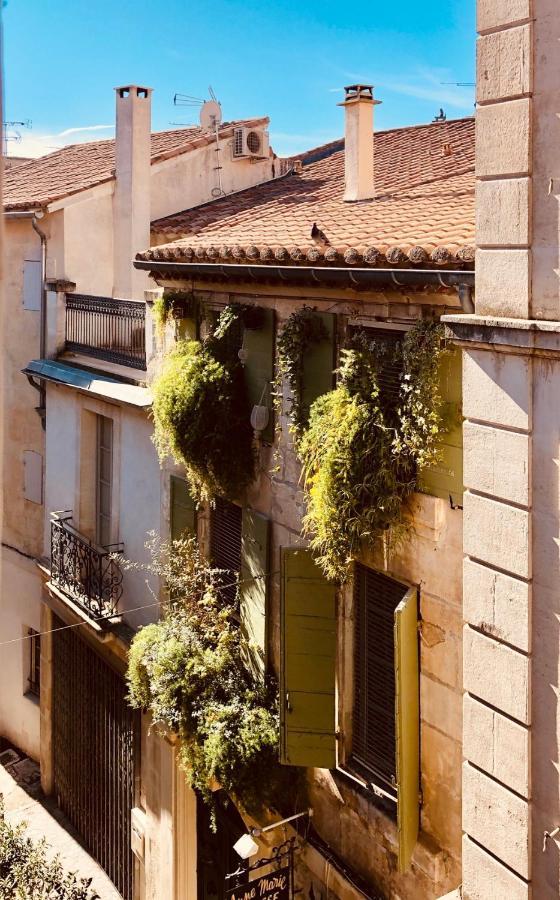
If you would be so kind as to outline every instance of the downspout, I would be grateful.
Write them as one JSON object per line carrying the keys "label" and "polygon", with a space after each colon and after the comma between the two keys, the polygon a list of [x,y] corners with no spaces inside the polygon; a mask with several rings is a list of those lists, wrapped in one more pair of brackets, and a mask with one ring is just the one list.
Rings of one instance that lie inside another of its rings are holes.
{"label": "downspout", "polygon": [[[46,269],[47,255],[47,238],[45,234],[39,227],[37,223],[37,215],[42,215],[42,213],[35,213],[31,221],[32,227],[39,237],[41,244],[41,294],[40,317],[40,358],[44,359],[46,355],[47,311]],[[43,430],[46,428],[46,388],[44,380],[40,380],[38,385],[33,381],[29,381],[39,392],[40,399],[39,406],[35,409],[40,417]]]}

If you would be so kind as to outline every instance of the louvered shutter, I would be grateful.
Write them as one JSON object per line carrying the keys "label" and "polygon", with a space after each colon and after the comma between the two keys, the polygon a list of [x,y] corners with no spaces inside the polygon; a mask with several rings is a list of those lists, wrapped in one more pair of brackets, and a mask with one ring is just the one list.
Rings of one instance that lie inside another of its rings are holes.
{"label": "louvered shutter", "polygon": [[308,413],[313,402],[320,396],[332,390],[334,385],[334,370],[336,362],[335,352],[336,348],[336,316],[331,313],[323,313],[315,312],[314,314],[321,320],[326,331],[326,336],[323,340],[313,343],[306,352],[303,361],[302,384],[302,407]]}
{"label": "louvered shutter", "polygon": [[274,424],[272,400],[272,384],[274,377],[274,344],[275,336],[274,311],[270,309],[259,309],[259,328],[252,329],[244,327],[243,346],[247,353],[247,358],[244,369],[248,395],[251,408],[255,405],[263,405],[269,408],[269,421],[267,427],[262,433],[263,441],[272,442],[274,437]]}
{"label": "louvered shutter", "polygon": [[396,723],[397,749],[397,818],[399,847],[398,854],[399,872],[404,872],[408,868],[417,839],[420,819],[419,798],[420,787],[419,730],[419,667],[418,644],[418,601],[416,588],[411,588],[395,610],[394,640],[395,644]]}
{"label": "louvered shutter", "polygon": [[440,444],[441,454],[441,461],[435,466],[422,472],[420,479],[420,490],[425,493],[447,499],[451,498],[454,505],[462,505],[463,486],[462,451],[462,419],[461,415],[462,397],[461,350],[453,350],[442,362],[440,376],[441,390],[444,401],[443,414],[444,423],[450,430],[443,436]]}
{"label": "louvered shutter", "polygon": [[170,534],[172,542],[188,536],[196,536],[196,503],[191,495],[187,481],[177,476],[172,475],[170,479]]}
{"label": "louvered shutter", "polygon": [[327,581],[314,561],[310,551],[303,549],[283,549],[282,554],[280,698],[281,734],[280,761],[285,764],[309,767],[332,768],[336,765],[335,709],[335,665],[336,643],[335,586]]}
{"label": "louvered shutter", "polygon": [[236,582],[239,575],[241,563],[241,541],[242,511],[240,507],[222,498],[216,498],[210,514],[210,557],[212,566],[223,571],[221,579],[223,595],[229,602],[234,603],[237,591]]}
{"label": "louvered shutter", "polygon": [[243,508],[242,517],[241,551],[240,616],[242,629],[250,645],[250,663],[255,672],[262,675],[266,669],[267,635],[267,604],[268,590],[270,521],[263,515],[253,510]]}

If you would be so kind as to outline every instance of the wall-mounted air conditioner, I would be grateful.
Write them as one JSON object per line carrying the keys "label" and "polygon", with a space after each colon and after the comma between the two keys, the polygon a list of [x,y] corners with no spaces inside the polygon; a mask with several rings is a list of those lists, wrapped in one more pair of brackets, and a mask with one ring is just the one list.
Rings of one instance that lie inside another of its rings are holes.
{"label": "wall-mounted air conditioner", "polygon": [[267,158],[269,154],[269,140],[267,132],[262,129],[249,128],[245,126],[241,126],[234,129],[232,149],[234,159],[240,159],[253,158],[258,159]]}

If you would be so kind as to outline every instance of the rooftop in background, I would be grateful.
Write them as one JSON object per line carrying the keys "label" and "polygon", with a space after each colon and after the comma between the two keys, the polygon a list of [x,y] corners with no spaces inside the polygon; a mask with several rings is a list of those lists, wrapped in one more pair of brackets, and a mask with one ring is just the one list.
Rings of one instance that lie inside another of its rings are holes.
{"label": "rooftop in background", "polygon": [[138,259],[186,262],[305,265],[398,265],[402,266],[472,268],[474,260],[474,117],[378,132],[374,134],[376,196],[371,200],[344,203],[344,140],[336,141],[300,155],[301,171],[154,222],[152,226],[155,242],[161,245],[138,255]]}
{"label": "rooftop in background", "polygon": [[[8,211],[43,206],[113,179],[115,166],[115,139],[107,139],[87,143],[71,144],[52,153],[23,163],[5,172],[4,191],[4,208]],[[152,133],[151,164],[195,149],[215,140],[215,135],[203,131],[200,127],[196,126]],[[268,124],[268,118],[261,117],[222,124],[219,131],[220,138],[227,138],[233,134],[233,128],[240,125],[256,126]]]}

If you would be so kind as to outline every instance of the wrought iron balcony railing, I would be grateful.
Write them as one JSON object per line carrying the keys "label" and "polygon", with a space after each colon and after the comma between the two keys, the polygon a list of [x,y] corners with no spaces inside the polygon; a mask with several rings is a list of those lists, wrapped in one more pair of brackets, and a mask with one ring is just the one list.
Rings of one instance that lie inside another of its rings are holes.
{"label": "wrought iron balcony railing", "polygon": [[66,324],[65,345],[67,350],[115,363],[139,369],[146,369],[145,330],[145,304],[141,302],[73,294],[66,294]]}
{"label": "wrought iron balcony railing", "polygon": [[118,606],[123,590],[123,577],[121,569],[114,556],[123,552],[123,544],[99,547],[78,532],[71,524],[72,511],[51,513],[51,582],[73,602],[95,617],[116,615]]}

